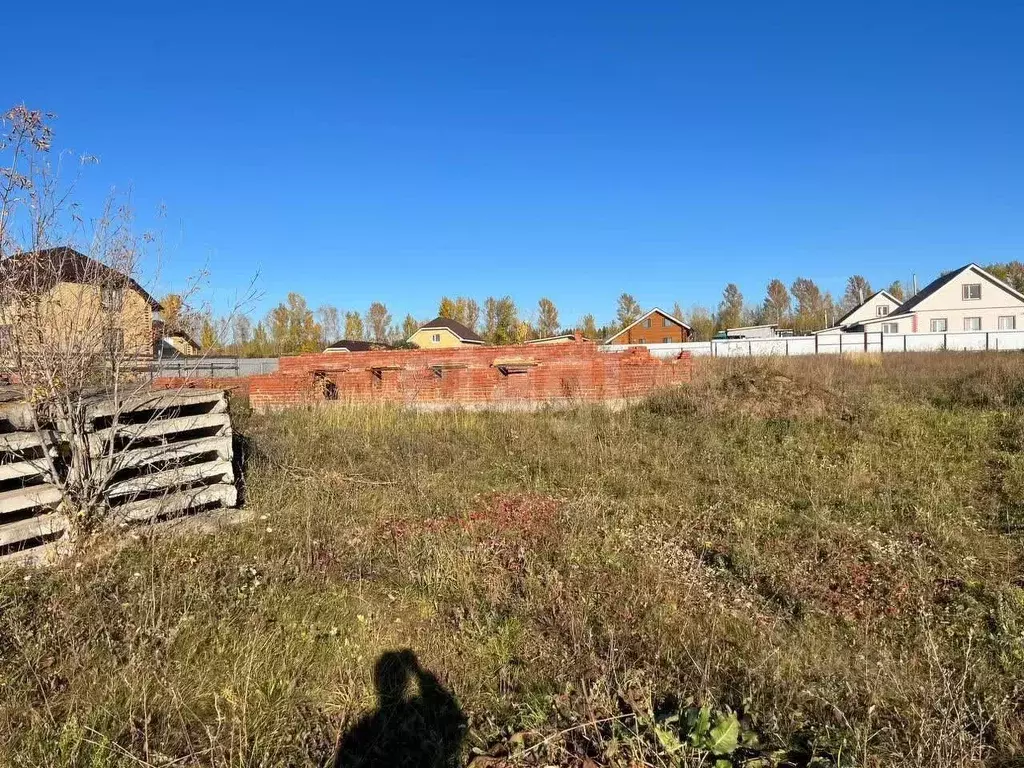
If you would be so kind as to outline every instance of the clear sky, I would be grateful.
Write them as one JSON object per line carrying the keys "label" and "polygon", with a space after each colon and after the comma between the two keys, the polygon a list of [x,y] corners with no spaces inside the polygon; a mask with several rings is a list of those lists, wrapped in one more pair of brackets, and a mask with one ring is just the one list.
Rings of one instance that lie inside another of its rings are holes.
{"label": "clear sky", "polygon": [[617,294],[628,290],[645,306],[718,302],[724,283],[737,282],[749,301],[760,300],[770,277],[810,276],[838,294],[847,275],[860,271],[877,285],[917,273],[922,282],[957,264],[1024,258],[1024,6],[1019,2],[601,2],[469,2],[249,3],[15,3],[5,10],[3,101],[57,112],[58,143],[100,156],[85,194],[131,184],[142,219],[164,202],[168,264],[159,277],[164,290],[209,263],[220,302],[259,268],[264,310],[291,289],[348,310],[384,300],[395,315],[433,316],[440,295],[511,295],[524,308],[549,295],[568,324],[589,310],[601,321],[612,318]]}

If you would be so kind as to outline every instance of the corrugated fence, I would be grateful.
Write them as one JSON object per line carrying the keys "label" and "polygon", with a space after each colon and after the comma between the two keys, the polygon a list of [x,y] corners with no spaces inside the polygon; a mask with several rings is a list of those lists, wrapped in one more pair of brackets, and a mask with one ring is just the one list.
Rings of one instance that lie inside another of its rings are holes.
{"label": "corrugated fence", "polygon": [[818,335],[761,339],[738,339],[680,343],[632,345],[606,345],[599,348],[602,352],[620,352],[632,346],[645,346],[656,358],[671,359],[685,351],[695,356],[728,357],[771,356],[792,356],[865,352],[899,352],[952,350],[959,351],[1005,351],[1024,350],[1024,331],[981,331],[971,332],[903,334],[885,334],[878,332],[822,334]]}

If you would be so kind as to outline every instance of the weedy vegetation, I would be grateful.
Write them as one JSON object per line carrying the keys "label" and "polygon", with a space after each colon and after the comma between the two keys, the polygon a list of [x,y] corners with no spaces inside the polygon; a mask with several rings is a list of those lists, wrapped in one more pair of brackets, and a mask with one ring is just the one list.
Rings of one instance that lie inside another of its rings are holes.
{"label": "weedy vegetation", "polygon": [[615,413],[593,406],[533,413],[415,413],[397,409],[328,407],[255,417],[238,401],[234,418],[247,452],[245,491],[251,521],[215,534],[145,531],[93,548],[50,570],[6,569],[0,578],[0,764],[16,766],[330,766],[338,738],[374,704],[373,664],[383,652],[408,648],[457,699],[467,723],[461,759],[477,766],[1012,766],[1024,759],[1024,359],[1011,353],[698,362],[695,382]]}

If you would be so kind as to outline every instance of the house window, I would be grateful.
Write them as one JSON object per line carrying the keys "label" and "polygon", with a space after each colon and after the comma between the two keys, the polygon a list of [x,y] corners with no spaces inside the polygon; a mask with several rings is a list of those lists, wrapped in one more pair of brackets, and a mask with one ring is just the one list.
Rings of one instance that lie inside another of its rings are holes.
{"label": "house window", "polygon": [[670,327],[671,325],[671,321],[667,318],[663,318],[663,327]]}
{"label": "house window", "polygon": [[1008,316],[998,316],[998,330],[1016,330],[1016,317],[1012,315]]}
{"label": "house window", "polygon": [[882,326],[882,334],[899,334],[899,328],[898,323],[883,323]]}
{"label": "house window", "polygon": [[963,300],[979,300],[981,297],[981,283],[973,283],[971,284],[964,284],[962,287],[962,292]]}
{"label": "house window", "polygon": [[117,328],[107,328],[104,332],[104,348],[107,353],[113,355],[118,355],[124,350],[124,334],[123,329]]}
{"label": "house window", "polygon": [[879,317],[887,316],[889,313],[889,309],[888,305],[881,305],[876,308],[876,316]]}
{"label": "house window", "polygon": [[441,339],[441,335],[438,333],[436,333],[432,335],[431,339],[432,343],[440,343]]}
{"label": "house window", "polygon": [[645,343],[645,338],[641,337],[637,339],[636,343],[641,344]]}
{"label": "house window", "polygon": [[644,322],[644,327],[647,328],[651,328],[652,326],[652,322],[651,318],[647,318]]}
{"label": "house window", "polygon": [[664,337],[662,343],[670,343],[671,341],[670,337]]}
{"label": "house window", "polygon": [[103,286],[101,289],[101,306],[104,311],[119,312],[123,309],[123,290],[117,287]]}
{"label": "house window", "polygon": [[948,323],[946,318],[938,318],[930,320],[930,331],[934,333],[945,333],[948,329]]}
{"label": "house window", "polygon": [[982,326],[980,317],[966,317],[964,320],[964,331],[980,331]]}

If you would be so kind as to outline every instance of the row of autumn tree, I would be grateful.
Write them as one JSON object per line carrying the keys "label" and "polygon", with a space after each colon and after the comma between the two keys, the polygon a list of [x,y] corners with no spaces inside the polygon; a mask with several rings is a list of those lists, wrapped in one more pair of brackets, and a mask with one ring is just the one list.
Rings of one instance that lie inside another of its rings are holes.
{"label": "row of autumn tree", "polygon": [[[180,297],[172,293],[163,299],[165,321],[169,330],[184,329],[198,342],[204,353],[258,357],[318,351],[339,339],[401,343],[431,318],[416,319],[409,313],[399,323],[385,304],[374,301],[365,312],[340,310],[329,303],[311,309],[302,295],[289,292],[288,297],[255,323],[245,313],[219,319],[211,313],[191,311],[184,307]],[[731,282],[723,290],[721,301],[715,309],[695,304],[686,312],[677,301],[671,309],[674,315],[692,327],[695,341],[711,339],[717,331],[738,326],[775,323],[801,334],[828,327],[876,290],[863,275],[853,275],[848,278],[843,295],[837,300],[809,278],[799,277],[787,287],[779,278],[769,281],[763,299],[754,304],[747,301],[737,285]],[[593,314],[585,314],[574,323],[563,323],[552,299],[541,298],[534,309],[522,311],[509,296],[487,298],[481,306],[475,299],[442,297],[437,314],[463,324],[493,344],[510,344],[576,331],[595,341],[606,338],[640,318],[647,309],[627,292],[619,297],[614,321],[599,326]],[[989,271],[1024,293],[1024,264],[1018,261],[987,266]],[[898,301],[906,299],[904,286],[898,280],[885,287]]]}

